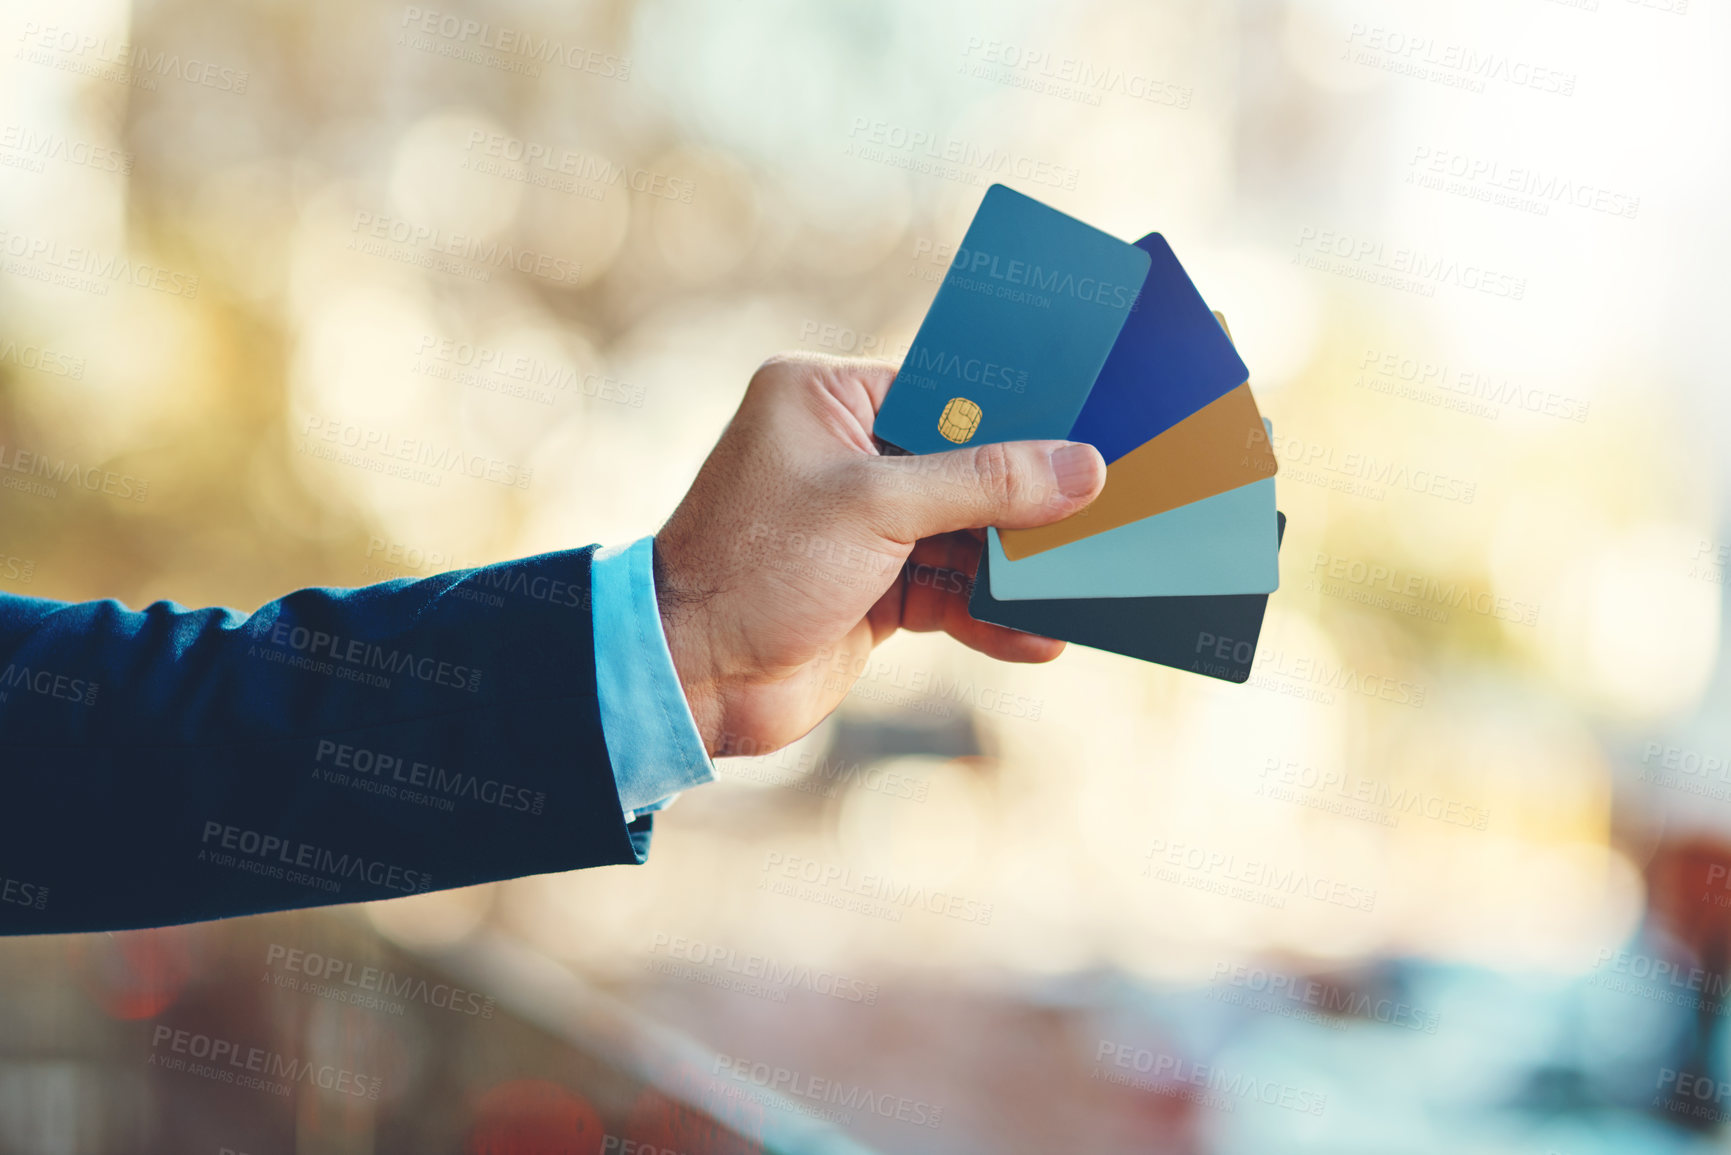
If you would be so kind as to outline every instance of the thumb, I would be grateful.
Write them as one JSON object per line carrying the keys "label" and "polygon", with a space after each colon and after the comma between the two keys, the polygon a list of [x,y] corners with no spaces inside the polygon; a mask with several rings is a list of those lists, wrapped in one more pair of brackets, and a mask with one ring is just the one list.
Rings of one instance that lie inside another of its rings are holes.
{"label": "thumb", "polygon": [[992,526],[1009,529],[1038,527],[1060,520],[1082,509],[1098,495],[1106,481],[1106,466],[1098,450],[1086,443],[1047,440],[991,443],[936,454],[863,458],[875,477],[865,489],[877,507],[872,512],[882,529],[895,539],[908,542],[956,530]]}

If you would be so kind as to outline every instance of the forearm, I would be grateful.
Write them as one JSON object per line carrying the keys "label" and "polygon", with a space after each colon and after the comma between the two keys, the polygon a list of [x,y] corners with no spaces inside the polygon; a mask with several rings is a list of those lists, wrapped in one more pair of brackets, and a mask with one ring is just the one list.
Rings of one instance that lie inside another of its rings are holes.
{"label": "forearm", "polygon": [[286,907],[365,900],[599,863],[639,861],[647,843],[647,820],[626,830],[600,726],[589,598],[589,550],[351,591],[303,590],[243,617],[223,610],[185,611],[162,602],[136,614],[110,601],[66,606],[9,598],[0,617],[0,732],[5,738],[5,806],[0,808],[0,875],[15,882],[10,902],[0,893],[0,931],[18,933],[151,925]]}

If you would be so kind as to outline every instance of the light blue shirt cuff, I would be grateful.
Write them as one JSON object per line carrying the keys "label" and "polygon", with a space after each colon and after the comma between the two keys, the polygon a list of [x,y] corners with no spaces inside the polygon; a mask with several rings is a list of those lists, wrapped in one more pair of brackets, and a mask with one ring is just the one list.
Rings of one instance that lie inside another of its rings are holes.
{"label": "light blue shirt cuff", "polygon": [[687,703],[665,638],[654,585],[652,537],[645,537],[627,546],[598,549],[591,560],[591,587],[599,706],[605,742],[626,821],[666,806],[682,790],[716,780],[715,773]]}

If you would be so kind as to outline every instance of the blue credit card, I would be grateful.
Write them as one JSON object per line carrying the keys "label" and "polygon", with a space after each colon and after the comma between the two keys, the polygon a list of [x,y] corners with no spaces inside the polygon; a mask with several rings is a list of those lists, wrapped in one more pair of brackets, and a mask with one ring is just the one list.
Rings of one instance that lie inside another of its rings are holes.
{"label": "blue credit card", "polygon": [[1067,438],[1143,286],[1151,260],[1148,253],[1002,185],[989,187],[877,416],[874,431],[879,438],[911,453],[934,453],[967,444],[1029,439]]}
{"label": "blue credit card", "polygon": [[1152,259],[1138,300],[1069,433],[1070,439],[1094,444],[1110,464],[1248,380],[1249,372],[1227,335],[1160,233],[1151,233],[1135,245]]}
{"label": "blue credit card", "polygon": [[1007,559],[995,529],[989,531],[991,595],[998,600],[1127,598],[1269,593],[1278,588],[1278,548],[1275,483],[1271,477],[1018,560]]}

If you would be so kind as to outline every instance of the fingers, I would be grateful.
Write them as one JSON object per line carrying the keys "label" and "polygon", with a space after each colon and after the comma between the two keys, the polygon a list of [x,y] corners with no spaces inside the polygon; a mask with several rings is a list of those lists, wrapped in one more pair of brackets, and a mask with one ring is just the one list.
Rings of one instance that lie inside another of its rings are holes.
{"label": "fingers", "polygon": [[977,537],[970,530],[923,539],[916,544],[903,568],[903,578],[908,586],[908,599],[912,600],[917,594],[959,593],[965,596],[971,587],[971,579],[977,570],[983,547],[983,531]]}
{"label": "fingers", "polygon": [[899,373],[899,367],[883,362],[865,361],[859,363],[863,368],[857,374],[861,386],[867,393],[874,416],[880,410],[889,390]]}
{"label": "fingers", "polygon": [[918,633],[941,630],[971,648],[1000,660],[1020,662],[1047,662],[1060,655],[1065,643],[975,620],[968,611],[972,575],[976,574],[982,543],[970,533],[955,533],[919,541],[904,568],[901,613],[902,627]]}
{"label": "fingers", "polygon": [[944,628],[943,597],[953,597],[965,600],[971,591],[971,579],[977,567],[981,546],[979,541],[967,534],[950,534],[923,540],[915,545],[897,577],[868,615],[878,642],[902,628],[924,633]]}
{"label": "fingers", "polygon": [[1066,644],[1062,641],[1025,633],[973,618],[968,611],[966,594],[945,592],[933,596],[921,606],[917,616],[904,611],[903,627],[916,632],[942,631],[970,648],[999,660],[1023,663],[1041,663],[1051,661],[1061,654]]}
{"label": "fingers", "polygon": [[955,602],[959,614],[948,618],[944,627],[946,633],[968,647],[998,660],[1021,663],[1044,663],[1056,659],[1066,647],[1063,641],[1025,633],[995,624],[978,621],[967,614],[965,603]]}
{"label": "fingers", "polygon": [[873,504],[865,513],[879,531],[894,540],[907,542],[974,527],[1033,528],[1066,518],[1091,502],[1104,486],[1106,471],[1102,456],[1089,444],[1061,441],[1027,441],[984,444],[932,455],[865,458],[857,464],[865,483],[860,490]]}
{"label": "fingers", "polygon": [[887,363],[861,360],[844,360],[828,364],[818,378],[825,389],[850,412],[865,434],[869,435],[878,412],[896,375],[896,367]]}
{"label": "fingers", "polygon": [[976,620],[968,613],[965,593],[945,593],[915,603],[911,614],[903,603],[903,591],[891,587],[867,616],[871,632],[871,648],[879,645],[900,627],[913,632],[943,632],[968,647],[998,660],[1022,663],[1042,663],[1052,661],[1064,651],[1064,642]]}
{"label": "fingers", "polygon": [[882,361],[798,353],[783,353],[768,358],[753,375],[751,387],[761,392],[779,393],[815,384],[845,406],[868,432],[898,372],[897,365]]}

